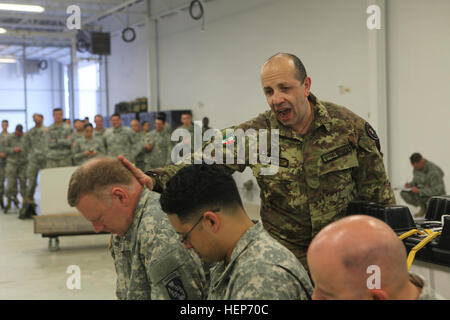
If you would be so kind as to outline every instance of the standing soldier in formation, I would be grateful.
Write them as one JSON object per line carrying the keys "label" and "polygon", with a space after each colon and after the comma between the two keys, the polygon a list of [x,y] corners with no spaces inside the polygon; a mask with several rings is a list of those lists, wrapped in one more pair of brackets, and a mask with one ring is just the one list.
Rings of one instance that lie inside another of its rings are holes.
{"label": "standing soldier in formation", "polygon": [[145,158],[144,160],[145,154],[145,149],[143,144],[144,142],[144,133],[141,133],[140,128],[140,124],[138,120],[132,120],[131,123],[131,128],[133,131],[133,148],[135,151],[136,156],[135,159],[135,165],[142,170],[144,170],[145,164]]}
{"label": "standing soldier in formation", "polygon": [[118,113],[112,115],[110,120],[112,128],[108,129],[103,136],[104,145],[108,156],[115,157],[119,155],[123,155],[130,158],[133,163],[135,160],[136,151],[133,147],[133,131],[128,127],[122,126],[122,119]]}
{"label": "standing soldier in formation", "polygon": [[84,130],[85,136],[81,139],[77,140],[74,145],[72,152],[73,153],[74,165],[76,166],[80,165],[87,160],[91,159],[95,157],[104,155],[105,153],[103,142],[100,138],[96,138],[92,135],[94,130],[92,124],[88,123],[88,124],[84,125]]}
{"label": "standing soldier in formation", "polygon": [[72,137],[73,133],[71,128],[66,124],[62,122],[63,117],[63,113],[61,108],[57,108],[53,110],[54,123],[48,128],[49,139],[48,146],[47,163],[47,167],[50,168],[72,166]]}
{"label": "standing soldier in formation", "polygon": [[150,132],[150,123],[147,121],[143,121],[141,125],[142,129],[142,133],[145,134]]}
{"label": "standing soldier in formation", "polygon": [[37,177],[39,170],[46,168],[47,162],[46,156],[48,149],[48,129],[43,126],[43,115],[34,113],[33,118],[36,126],[29,130],[24,136],[24,142],[25,152],[28,157],[28,163],[26,171],[27,185],[26,191],[23,203],[23,208],[25,208],[26,204],[30,203],[35,205],[34,200],[34,195],[37,184]]}
{"label": "standing soldier in formation", "polygon": [[164,112],[160,112],[157,114],[157,118],[159,118],[163,120],[165,124],[164,127],[164,133],[168,134],[170,138],[170,136],[172,132],[172,128],[170,124],[166,122],[166,114]]}
{"label": "standing soldier in formation", "polygon": [[153,168],[158,168],[167,165],[171,163],[171,152],[172,146],[169,135],[164,132],[164,120],[162,117],[158,117],[155,121],[155,129],[150,132],[146,137],[147,145],[151,146],[150,150],[145,154],[145,170],[142,171],[147,171]]}
{"label": "standing soldier in formation", "polygon": [[84,125],[85,125],[83,121],[79,119],[75,119],[74,122],[74,127],[75,131],[73,135],[73,142],[75,142],[84,138]]}
{"label": "standing soldier in formation", "polygon": [[98,138],[102,138],[105,132],[104,124],[104,120],[102,115],[98,114],[94,117],[95,128],[94,133],[94,137]]}
{"label": "standing soldier in formation", "polygon": [[7,141],[10,135],[7,130],[8,128],[8,120],[3,120],[2,123],[2,131],[0,137],[0,205],[3,210],[5,208],[3,199],[4,195],[4,184],[5,176],[6,162],[7,156],[6,149]]}
{"label": "standing soldier in formation", "polygon": [[8,182],[6,190],[7,204],[5,210],[6,214],[11,207],[11,202],[13,201],[16,207],[19,208],[19,202],[17,198],[18,187],[17,186],[17,180],[19,180],[20,186],[20,193],[23,199],[25,198],[26,184],[26,177],[27,159],[24,146],[23,126],[19,124],[16,126],[15,133],[8,138],[7,145],[7,155],[8,153],[6,168],[6,175]]}

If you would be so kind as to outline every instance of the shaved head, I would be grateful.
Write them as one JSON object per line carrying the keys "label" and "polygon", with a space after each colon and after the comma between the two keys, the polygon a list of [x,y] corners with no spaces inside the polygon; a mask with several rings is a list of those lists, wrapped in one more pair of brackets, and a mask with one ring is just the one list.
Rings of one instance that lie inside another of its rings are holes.
{"label": "shaved head", "polygon": [[394,298],[398,292],[402,291],[407,283],[409,283],[406,261],[406,251],[402,242],[391,228],[379,219],[361,215],[355,215],[337,221],[322,229],[313,240],[308,250],[308,262],[313,280],[316,284],[315,298],[354,299],[371,299],[371,291],[368,287],[367,282],[372,273],[369,267],[374,266],[380,267],[381,290],[385,291],[390,298]]}

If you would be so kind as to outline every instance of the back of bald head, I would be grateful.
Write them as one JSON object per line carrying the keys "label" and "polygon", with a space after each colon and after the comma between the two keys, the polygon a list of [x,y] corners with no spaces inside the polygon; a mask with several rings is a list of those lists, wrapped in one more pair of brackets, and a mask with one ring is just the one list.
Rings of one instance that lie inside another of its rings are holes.
{"label": "back of bald head", "polygon": [[368,275],[368,267],[374,265],[380,268],[383,287],[396,286],[396,283],[408,279],[408,272],[406,262],[406,251],[402,242],[391,228],[385,223],[378,219],[363,215],[354,215],[342,219],[330,224],[320,231],[313,240],[308,251],[317,254],[333,255],[336,259],[336,263],[339,269],[343,271],[363,288],[367,283],[361,279],[366,279]]}

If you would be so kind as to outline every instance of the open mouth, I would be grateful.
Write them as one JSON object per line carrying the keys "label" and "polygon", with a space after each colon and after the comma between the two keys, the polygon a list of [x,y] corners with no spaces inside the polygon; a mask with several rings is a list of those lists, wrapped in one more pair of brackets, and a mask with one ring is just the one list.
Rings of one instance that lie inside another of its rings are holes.
{"label": "open mouth", "polygon": [[293,111],[289,108],[284,108],[286,109],[281,109],[276,112],[278,117],[281,121],[285,121],[285,120],[289,119],[292,112]]}

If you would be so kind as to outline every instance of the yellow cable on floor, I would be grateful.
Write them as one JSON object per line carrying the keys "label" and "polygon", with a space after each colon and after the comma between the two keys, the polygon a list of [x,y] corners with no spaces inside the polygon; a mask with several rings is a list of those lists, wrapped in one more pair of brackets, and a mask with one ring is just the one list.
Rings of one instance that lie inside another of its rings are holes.
{"label": "yellow cable on floor", "polygon": [[[441,232],[435,232],[429,229],[424,229],[425,233],[429,235],[411,249],[408,255],[407,262],[408,271],[409,271],[411,267],[415,257],[415,254],[420,250],[426,245],[438,236],[441,235]],[[418,233],[419,233],[423,234],[424,233],[419,231]],[[415,233],[411,233],[411,235],[413,234]]]}

